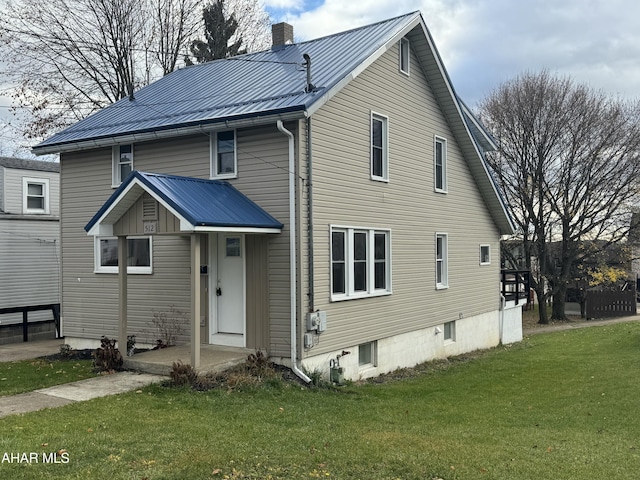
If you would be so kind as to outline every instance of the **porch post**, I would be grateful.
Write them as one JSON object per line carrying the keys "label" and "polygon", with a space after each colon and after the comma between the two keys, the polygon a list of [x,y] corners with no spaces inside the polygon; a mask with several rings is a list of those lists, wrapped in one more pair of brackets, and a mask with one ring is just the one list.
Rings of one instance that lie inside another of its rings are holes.
{"label": "porch post", "polygon": [[127,236],[118,236],[118,278],[119,282],[118,293],[119,315],[118,334],[118,347],[122,355],[126,355],[127,341],[127,317],[128,305],[127,282],[127,262],[128,253]]}
{"label": "porch post", "polygon": [[200,287],[201,239],[200,234],[192,232],[191,237],[191,328],[191,364],[194,368],[198,368],[200,364],[200,294],[201,296]]}

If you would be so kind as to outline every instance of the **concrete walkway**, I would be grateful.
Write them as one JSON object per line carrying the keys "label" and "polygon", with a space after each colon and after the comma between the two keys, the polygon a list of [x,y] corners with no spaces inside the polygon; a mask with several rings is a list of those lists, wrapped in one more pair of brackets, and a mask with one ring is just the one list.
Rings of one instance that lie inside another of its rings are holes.
{"label": "concrete walkway", "polygon": [[598,326],[602,326],[621,323],[640,321],[640,315],[634,315],[636,316],[631,316],[612,318],[597,320],[588,320],[573,322],[565,322],[555,323],[550,325],[531,328],[523,329],[523,334],[524,336],[551,332],[556,331],[570,330]]}
{"label": "concrete walkway", "polygon": [[[124,371],[109,375],[103,375],[83,380],[50,387],[12,396],[0,396],[0,418],[11,415],[31,412],[44,409],[57,407],[80,401],[137,390],[145,386],[165,380],[166,376]],[[64,343],[64,339],[57,339],[4,345],[0,345],[0,362],[8,362],[26,360],[59,353],[60,347]]]}

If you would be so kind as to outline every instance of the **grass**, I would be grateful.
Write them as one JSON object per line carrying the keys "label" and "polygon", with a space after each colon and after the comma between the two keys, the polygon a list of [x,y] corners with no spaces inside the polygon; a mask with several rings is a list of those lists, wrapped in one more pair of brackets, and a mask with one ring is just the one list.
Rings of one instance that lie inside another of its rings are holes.
{"label": "grass", "polygon": [[640,365],[640,322],[628,323],[536,335],[515,346],[498,348],[446,362],[437,362],[420,367],[418,375],[398,375],[404,379],[354,385],[337,390],[307,389],[285,383],[233,392],[218,390],[203,392],[154,386],[139,391],[0,420],[0,452],[67,452],[68,464],[0,463],[0,478],[197,479],[294,479],[323,478],[346,479],[563,479],[636,479],[640,468],[640,419],[637,414],[640,391],[637,375]]}
{"label": "grass", "polygon": [[30,360],[0,363],[0,396],[12,395],[92,377],[96,375],[92,371],[92,360],[55,360],[35,359]]}

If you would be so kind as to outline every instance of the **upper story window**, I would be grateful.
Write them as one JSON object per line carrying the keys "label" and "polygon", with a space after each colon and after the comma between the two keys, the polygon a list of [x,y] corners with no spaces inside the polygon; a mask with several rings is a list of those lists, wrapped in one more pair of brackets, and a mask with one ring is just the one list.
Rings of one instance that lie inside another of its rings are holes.
{"label": "upper story window", "polygon": [[112,186],[115,187],[119,186],[133,170],[133,144],[121,144],[113,147],[112,154],[113,159],[112,160],[113,164],[112,169]]}
{"label": "upper story window", "polygon": [[391,264],[390,231],[386,230],[378,230],[363,228],[331,227],[331,272],[332,300],[339,300],[379,295],[391,293]]}
{"label": "upper story window", "polygon": [[[152,237],[148,236],[142,236],[140,237],[127,237],[127,244],[128,262],[127,273],[132,274],[152,274]],[[118,273],[118,241],[116,237],[95,237],[94,254],[95,263],[94,270],[95,273]]]}
{"label": "upper story window", "polygon": [[400,40],[399,45],[399,68],[402,73],[409,75],[410,71],[410,45],[409,40],[405,37]]}
{"label": "upper story window", "polygon": [[436,233],[436,289],[443,289],[448,288],[448,241],[447,234],[441,233]]}
{"label": "upper story window", "polygon": [[490,245],[480,245],[480,265],[490,265],[491,261],[490,249]]}
{"label": "upper story window", "polygon": [[237,160],[236,135],[234,130],[213,133],[211,137],[211,178],[233,178],[237,177]]}
{"label": "upper story window", "polygon": [[446,193],[447,191],[447,143],[446,139],[439,137],[435,137],[434,150],[435,192]]}
{"label": "upper story window", "polygon": [[49,199],[49,179],[43,179],[23,177],[23,213],[28,214],[50,214]]}
{"label": "upper story window", "polygon": [[371,179],[380,181],[388,181],[388,118],[372,112],[371,117]]}

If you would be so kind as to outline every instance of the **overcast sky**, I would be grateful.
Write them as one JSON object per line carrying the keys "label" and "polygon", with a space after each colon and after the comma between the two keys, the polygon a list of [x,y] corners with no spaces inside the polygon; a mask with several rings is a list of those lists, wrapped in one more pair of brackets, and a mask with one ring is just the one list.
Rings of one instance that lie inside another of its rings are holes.
{"label": "overcast sky", "polygon": [[293,25],[295,40],[306,40],[365,25],[414,11],[421,11],[458,94],[471,107],[501,83],[523,72],[547,69],[552,72],[573,77],[576,81],[628,99],[640,98],[640,2],[632,0],[329,0],[265,0],[265,4],[274,21],[286,21]]}
{"label": "overcast sky", "polygon": [[[286,21],[293,25],[295,40],[307,40],[372,23],[414,11],[421,11],[459,96],[472,108],[495,87],[523,72],[547,69],[552,72],[573,77],[576,81],[631,100],[640,97],[640,3],[633,0],[340,0],[263,0],[273,22]],[[0,121],[6,117],[9,99],[0,97]]]}

